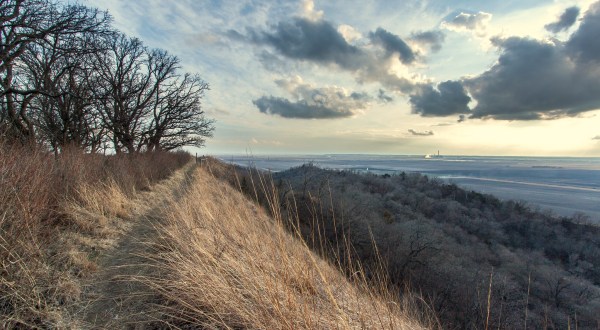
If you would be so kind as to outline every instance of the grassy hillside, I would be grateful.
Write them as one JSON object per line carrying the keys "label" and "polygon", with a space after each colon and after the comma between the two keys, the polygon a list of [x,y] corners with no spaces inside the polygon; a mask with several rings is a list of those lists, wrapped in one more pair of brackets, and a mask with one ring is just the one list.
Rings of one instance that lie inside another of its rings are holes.
{"label": "grassy hillside", "polygon": [[599,325],[600,295],[600,229],[581,218],[562,218],[530,209],[527,205],[465,190],[419,174],[369,175],[319,169],[309,164],[271,175],[207,159],[196,165],[184,153],[153,153],[112,156],[88,155],[72,149],[55,156],[38,149],[3,147],[0,153],[0,263],[0,325],[4,328],[227,328],[278,329],[383,328],[387,329],[446,328],[595,328]]}
{"label": "grassy hillside", "polygon": [[[280,201],[277,212],[294,228],[299,228],[309,246],[334,260],[344,260],[349,253],[356,260],[360,260],[366,269],[377,268],[380,258],[384,260],[386,273],[391,283],[419,294],[435,312],[445,328],[475,329],[488,328],[512,329],[519,328],[595,328],[599,326],[600,296],[600,228],[585,221],[585,217],[565,218],[533,210],[521,202],[501,201],[494,197],[470,191],[416,173],[378,176],[320,169],[309,164],[271,175]],[[217,173],[263,204],[268,196],[254,189],[252,184],[261,176],[246,169],[230,167],[229,171],[236,170],[239,178],[233,178],[224,170]]]}
{"label": "grassy hillside", "polygon": [[190,155],[179,153],[153,153],[132,155],[106,156],[85,154],[78,150],[66,150],[57,157],[35,147],[18,147],[0,146],[0,265],[0,328],[77,328],[77,316],[70,314],[69,309],[80,301],[84,292],[83,281],[98,271],[97,256],[115,247],[118,241],[131,225],[129,221],[136,206],[134,197],[188,162]]}
{"label": "grassy hillside", "polygon": [[265,210],[239,191],[191,162],[187,154],[156,153],[113,156],[88,155],[75,150],[63,152],[57,157],[37,149],[4,147],[0,153],[0,228],[0,327],[9,329],[50,328],[173,328],[336,329],[372,328],[397,329],[435,328],[437,323],[432,314],[419,311],[412,295],[401,296],[389,288],[384,272],[373,282],[359,262],[351,261],[353,273],[345,277],[340,263],[327,261],[309,248],[297,231],[288,231],[278,210],[277,194],[263,194],[271,197],[271,210]]}
{"label": "grassy hillside", "polygon": [[358,268],[354,278],[348,279],[337,268],[310,251],[301,239],[283,228],[280,215],[276,213],[274,218],[235,189],[212,176],[204,169],[198,169],[190,178],[189,188],[184,195],[175,198],[165,211],[165,221],[161,229],[162,237],[157,260],[168,275],[151,283],[174,305],[166,309],[178,325],[189,324],[208,328],[297,329],[349,329],[360,328],[415,329],[424,327],[410,313],[416,311],[407,300],[401,300],[383,287],[375,288],[367,284]]}

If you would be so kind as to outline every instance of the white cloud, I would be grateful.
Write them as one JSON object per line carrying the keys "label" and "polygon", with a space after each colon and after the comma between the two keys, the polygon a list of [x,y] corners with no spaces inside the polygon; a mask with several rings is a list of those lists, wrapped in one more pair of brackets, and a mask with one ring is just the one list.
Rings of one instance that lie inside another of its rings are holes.
{"label": "white cloud", "polygon": [[351,26],[346,24],[342,24],[338,26],[337,30],[344,38],[348,43],[352,43],[364,37],[361,33]]}
{"label": "white cloud", "polygon": [[487,29],[492,18],[492,14],[484,12],[469,12],[459,11],[461,12],[456,12],[447,16],[445,20],[441,23],[441,27],[453,31],[468,31],[480,37],[487,36]]}
{"label": "white cloud", "polygon": [[315,5],[313,0],[303,0],[301,6],[302,16],[309,19],[314,20],[318,20],[322,18],[324,14],[325,13],[321,10],[315,11]]}

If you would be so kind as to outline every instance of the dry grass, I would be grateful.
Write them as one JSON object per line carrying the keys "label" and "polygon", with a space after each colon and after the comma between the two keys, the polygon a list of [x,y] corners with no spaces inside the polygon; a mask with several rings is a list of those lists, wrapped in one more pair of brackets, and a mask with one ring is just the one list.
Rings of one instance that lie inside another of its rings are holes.
{"label": "dry grass", "polygon": [[188,191],[166,209],[159,254],[154,257],[168,276],[164,279],[152,279],[150,284],[173,303],[166,309],[174,325],[213,328],[292,329],[343,329],[366,328],[395,329],[418,329],[424,326],[416,320],[414,307],[384,290],[373,290],[358,269],[353,281],[348,280],[339,270],[313,253],[302,240],[285,230],[280,217],[276,215],[274,220],[264,211],[226,183],[215,178],[203,169],[198,169],[194,174]]}
{"label": "dry grass", "polygon": [[108,156],[84,154],[77,150],[66,150],[56,157],[39,147],[0,146],[0,328],[72,328],[74,323],[66,311],[69,305],[81,298],[80,280],[97,270],[93,255],[114,245],[115,238],[126,229],[126,221],[131,205],[127,202],[138,190],[147,188],[149,184],[165,177],[190,160],[185,154],[172,154],[162,153],[115,156]]}
{"label": "dry grass", "polygon": [[[151,308],[150,303],[161,303],[167,322],[176,327],[283,329],[345,329],[356,328],[413,329],[424,328],[422,318],[409,299],[402,299],[386,289],[384,278],[378,287],[368,280],[358,264],[350,272],[326,261],[310,250],[301,238],[283,225],[276,198],[263,181],[260,195],[272,204],[270,214],[230,185],[201,168],[191,171],[187,180],[168,180],[178,182],[177,187],[157,185],[140,200],[135,191],[150,189],[149,185],[167,176],[190,159],[182,155],[151,154],[123,157],[87,155],[76,152],[62,154],[57,158],[41,150],[2,147],[0,151],[0,301],[0,328],[79,328],[85,323],[73,311],[83,304],[86,297],[82,284],[103,272],[101,260],[109,258],[121,249],[125,232],[131,234],[141,213],[153,215],[145,228],[160,235],[154,255],[149,256],[158,271],[142,279],[164,298],[143,304],[139,309]],[[120,287],[124,289],[129,285],[124,282]]]}

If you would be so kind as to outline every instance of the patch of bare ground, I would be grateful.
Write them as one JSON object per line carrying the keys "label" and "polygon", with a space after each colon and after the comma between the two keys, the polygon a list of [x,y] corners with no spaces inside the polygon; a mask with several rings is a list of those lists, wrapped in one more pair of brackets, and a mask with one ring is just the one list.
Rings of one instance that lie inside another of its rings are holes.
{"label": "patch of bare ground", "polygon": [[[169,178],[141,192],[132,200],[123,199],[121,205],[117,207],[121,212],[102,227],[107,234],[103,240],[99,234],[89,239],[80,236],[69,238],[79,240],[80,253],[87,254],[94,266],[93,273],[83,281],[81,298],[78,303],[74,304],[71,312],[79,327],[85,329],[141,329],[166,327],[161,320],[160,311],[156,308],[161,299],[140,280],[160,276],[159,269],[150,264],[147,255],[153,253],[153,244],[157,235],[157,224],[161,219],[164,208],[185,191],[189,175],[196,165],[190,164],[175,173]],[[102,200],[96,199],[99,203],[94,208],[88,203],[85,208],[74,209],[69,213],[86,217],[101,217]]]}

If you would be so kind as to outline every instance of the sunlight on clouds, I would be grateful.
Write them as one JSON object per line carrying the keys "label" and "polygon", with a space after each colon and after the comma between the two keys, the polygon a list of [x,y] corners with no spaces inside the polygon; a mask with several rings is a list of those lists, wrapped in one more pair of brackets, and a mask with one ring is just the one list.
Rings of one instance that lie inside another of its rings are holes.
{"label": "sunlight on clouds", "polygon": [[[588,156],[589,149],[593,147],[594,141],[590,140],[590,136],[594,136],[600,126],[600,118],[596,116],[590,118],[568,118],[558,121],[494,122],[491,126],[489,121],[475,121],[471,120],[456,126],[442,127],[444,134],[452,134],[452,147],[467,152],[468,146],[482,155],[521,155],[540,156],[556,154],[579,156]],[[596,115],[600,114],[597,110]]]}
{"label": "sunlight on clouds", "polygon": [[484,12],[472,12],[459,11],[449,15],[446,20],[441,23],[440,27],[453,31],[457,31],[461,32],[465,31],[473,34],[479,37],[483,37],[487,36],[487,29],[492,19],[492,14]]}
{"label": "sunlight on clouds", "polygon": [[[508,15],[500,16],[495,17],[493,22],[490,27],[490,35],[505,36],[517,36],[530,37],[539,39],[543,39],[549,37],[549,32],[545,30],[545,25],[554,22],[567,7],[576,6],[580,7],[583,14],[591,4],[595,2],[594,0],[559,0],[546,3],[541,6],[531,8],[512,12]],[[569,31],[576,29],[578,22],[573,26]],[[564,33],[558,37],[565,37],[568,33]]]}
{"label": "sunlight on clouds", "polygon": [[[549,121],[528,121],[470,120],[457,124],[458,116],[425,118],[411,113],[408,96],[421,84],[437,85],[448,80],[459,81],[473,79],[490,69],[499,59],[499,49],[492,45],[489,38],[519,36],[556,43],[565,42],[578,27],[588,7],[595,0],[559,0],[533,3],[530,7],[489,2],[462,2],[453,9],[453,3],[439,2],[436,9],[429,5],[435,1],[420,2],[352,1],[342,3],[305,0],[281,3],[265,1],[239,1],[201,2],[186,0],[172,2],[153,0],[143,2],[112,0],[84,0],[84,4],[109,10],[114,17],[116,27],[129,35],[140,36],[149,47],[161,47],[180,57],[185,70],[200,73],[212,86],[202,104],[209,115],[218,119],[215,137],[208,145],[211,152],[243,150],[250,146],[261,152],[364,152],[424,154],[440,149],[449,154],[471,154],[600,155],[600,141],[591,139],[600,134],[600,111],[588,112],[587,118],[565,118]],[[252,101],[267,97],[264,105],[297,106],[303,99],[307,105],[328,107],[337,111],[332,118],[323,120],[294,118],[288,108],[278,111],[290,116],[286,118],[262,114]],[[574,5],[582,10],[575,24],[552,34],[544,27],[556,21],[565,10]],[[441,32],[436,39],[416,39],[419,34]],[[242,38],[234,40],[227,33],[236,30]],[[283,95],[290,98],[287,103],[272,99]],[[301,39],[307,32],[312,32],[310,40]],[[478,103],[474,98],[468,106],[475,107]],[[319,29],[329,28],[326,35]],[[307,23],[293,20],[303,18]]]}
{"label": "sunlight on clouds", "polygon": [[267,145],[278,146],[282,146],[285,144],[280,141],[276,140],[263,140],[257,139],[253,137],[254,138],[251,138],[250,142],[255,145]]}
{"label": "sunlight on clouds", "polygon": [[358,31],[351,26],[346,24],[340,24],[337,29],[338,31],[344,38],[348,43],[352,43],[363,38],[363,35]]}
{"label": "sunlight on clouds", "polygon": [[309,19],[314,20],[318,20],[322,18],[324,14],[325,13],[321,10],[315,11],[315,5],[313,0],[302,0],[301,8],[303,16]]}

